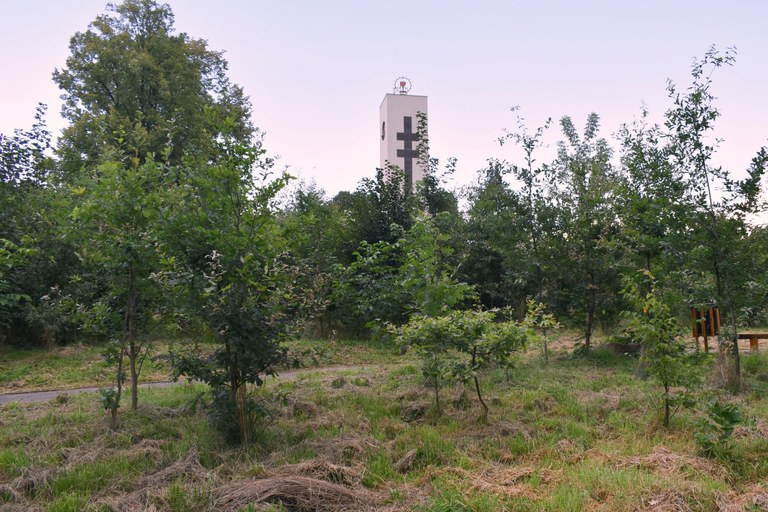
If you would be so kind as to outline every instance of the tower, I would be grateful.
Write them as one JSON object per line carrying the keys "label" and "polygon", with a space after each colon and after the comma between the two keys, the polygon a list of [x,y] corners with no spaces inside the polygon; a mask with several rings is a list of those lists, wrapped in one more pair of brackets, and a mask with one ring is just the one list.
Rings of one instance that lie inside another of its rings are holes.
{"label": "tower", "polygon": [[408,95],[411,87],[411,81],[404,77],[396,79],[394,93],[386,94],[380,106],[380,166],[384,169],[390,164],[395,165],[404,171],[406,181],[412,189],[416,182],[424,178],[426,169],[424,164],[419,161],[418,146],[420,137],[418,133],[418,112],[427,115],[427,96]]}

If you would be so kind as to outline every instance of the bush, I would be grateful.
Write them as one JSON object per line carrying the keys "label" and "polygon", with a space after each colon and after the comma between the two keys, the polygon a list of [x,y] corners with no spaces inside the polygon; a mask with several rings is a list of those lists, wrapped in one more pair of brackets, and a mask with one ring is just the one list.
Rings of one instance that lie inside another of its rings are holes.
{"label": "bush", "polygon": [[237,420],[238,416],[238,406],[233,399],[229,389],[220,388],[211,390],[211,400],[207,405],[208,419],[212,427],[220,433],[228,443],[235,445],[244,441],[248,443],[258,441],[264,437],[265,430],[274,416],[277,405],[285,402],[285,397],[281,395],[268,395],[262,392],[251,392],[243,394],[244,422],[242,426]]}
{"label": "bush", "polygon": [[718,397],[712,396],[702,402],[704,415],[697,422],[697,430],[695,438],[703,454],[709,457],[726,458],[731,454],[732,448],[731,438],[734,430],[744,419],[741,409],[735,403],[722,400]]}

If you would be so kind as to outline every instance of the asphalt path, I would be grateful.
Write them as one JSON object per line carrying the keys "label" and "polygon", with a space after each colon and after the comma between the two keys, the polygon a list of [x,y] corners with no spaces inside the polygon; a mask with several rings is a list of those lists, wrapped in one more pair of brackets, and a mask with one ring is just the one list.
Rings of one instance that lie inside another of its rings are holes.
{"label": "asphalt path", "polygon": [[[69,395],[97,392],[105,386],[100,387],[87,387],[81,388],[19,393],[7,394],[0,394],[0,405],[16,401],[21,402],[41,402],[50,400],[64,394]],[[162,388],[177,384],[173,382],[156,382],[154,383],[146,383],[138,385],[141,388]],[[124,391],[128,391],[129,387],[124,387]]]}
{"label": "asphalt path", "polygon": [[[42,402],[50,400],[62,395],[72,395],[84,393],[94,393],[107,386],[99,387],[87,387],[72,389],[65,389],[33,392],[29,392],[5,394],[0,394],[0,405],[17,401],[20,402]],[[363,369],[370,365],[337,365],[337,366],[306,368],[295,370],[290,370],[279,373],[276,378],[280,378],[285,379],[292,378],[302,373],[347,370],[356,370]],[[156,382],[139,384],[139,388],[164,388],[188,381],[184,379],[177,382]],[[123,386],[123,391],[129,393],[130,386]]]}

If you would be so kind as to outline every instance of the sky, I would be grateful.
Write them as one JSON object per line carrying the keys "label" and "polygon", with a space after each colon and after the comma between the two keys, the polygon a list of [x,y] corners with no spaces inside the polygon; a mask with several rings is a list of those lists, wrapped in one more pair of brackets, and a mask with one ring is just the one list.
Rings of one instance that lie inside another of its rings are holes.
{"label": "sky", "polygon": [[[265,134],[265,147],[293,175],[322,187],[331,196],[341,190],[354,190],[360,179],[373,176],[379,163],[379,105],[398,77],[406,76],[413,82],[412,94],[428,95],[431,154],[444,163],[451,156],[459,160],[451,187],[471,184],[490,157],[521,162],[520,150],[497,142],[506,129],[516,130],[515,105],[531,131],[551,117],[556,123],[547,131],[543,161],[561,136],[556,121],[568,114],[580,128],[591,111],[601,115],[602,135],[610,140],[621,124],[636,120],[644,104],[657,122],[671,103],[665,91],[668,78],[684,89],[690,82],[690,66],[712,45],[737,48],[736,66],[716,71],[713,88],[722,117],[718,120],[716,136],[724,140],[715,161],[738,174],[746,168],[759,147],[768,144],[768,2],[761,0],[649,0],[629,2],[617,0],[537,1],[506,0],[375,2],[364,0],[171,0],[176,30],[207,41],[210,49],[225,52],[231,80],[243,87],[253,104],[253,121]],[[48,125],[56,135],[66,124],[60,117],[60,92],[50,77],[54,69],[64,67],[70,38],[105,10],[105,0],[36,0],[32,1],[0,0],[0,47],[4,48],[0,76],[0,134],[30,128],[38,101],[49,105]]]}

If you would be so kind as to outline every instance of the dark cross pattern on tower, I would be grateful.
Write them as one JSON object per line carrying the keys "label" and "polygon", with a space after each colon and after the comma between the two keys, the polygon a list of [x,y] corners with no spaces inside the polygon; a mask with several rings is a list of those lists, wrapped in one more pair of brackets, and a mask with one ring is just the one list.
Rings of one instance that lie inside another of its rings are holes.
{"label": "dark cross pattern on tower", "polygon": [[404,149],[397,149],[397,157],[401,157],[404,158],[404,165],[405,181],[408,185],[412,182],[413,168],[413,159],[418,157],[418,151],[413,148],[413,141],[420,141],[420,134],[412,132],[412,117],[408,116],[403,117],[404,123],[404,131],[396,133],[396,139],[404,141]]}

